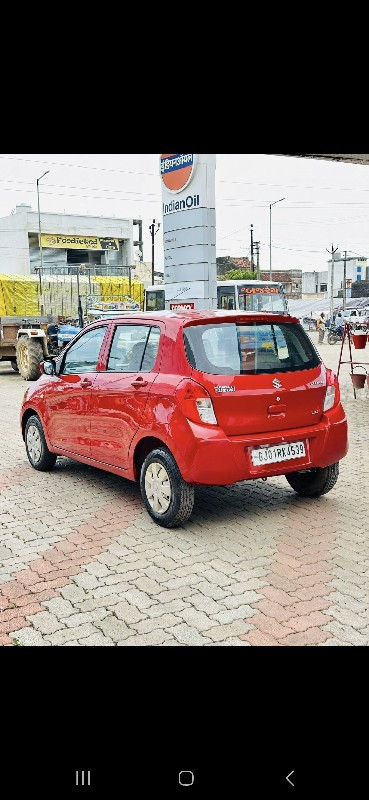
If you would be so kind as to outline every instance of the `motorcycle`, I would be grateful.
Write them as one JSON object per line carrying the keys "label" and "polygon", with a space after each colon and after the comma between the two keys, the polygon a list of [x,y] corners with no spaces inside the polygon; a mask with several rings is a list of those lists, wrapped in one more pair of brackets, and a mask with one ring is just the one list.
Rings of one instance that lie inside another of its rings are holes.
{"label": "motorcycle", "polygon": [[332,326],[329,331],[328,335],[327,340],[330,345],[333,345],[337,343],[342,341],[344,331],[344,327],[340,327]]}

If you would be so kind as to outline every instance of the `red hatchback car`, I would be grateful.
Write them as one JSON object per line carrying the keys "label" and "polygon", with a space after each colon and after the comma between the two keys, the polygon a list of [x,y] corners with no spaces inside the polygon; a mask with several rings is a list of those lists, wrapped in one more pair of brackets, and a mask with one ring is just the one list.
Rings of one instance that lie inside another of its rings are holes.
{"label": "red hatchback car", "polygon": [[331,370],[326,369],[313,345],[296,318],[283,315],[213,311],[125,315],[119,318],[100,320],[85,328],[57,359],[44,362],[42,377],[26,391],[21,412],[21,425],[29,461],[36,470],[51,470],[60,454],[139,482],[143,499],[150,516],[163,527],[173,527],[187,521],[193,509],[195,484],[223,485],[284,474],[293,489],[305,497],[317,497],[331,490],[338,479],[339,461],[348,453],[347,422],[340,400],[338,380]]}

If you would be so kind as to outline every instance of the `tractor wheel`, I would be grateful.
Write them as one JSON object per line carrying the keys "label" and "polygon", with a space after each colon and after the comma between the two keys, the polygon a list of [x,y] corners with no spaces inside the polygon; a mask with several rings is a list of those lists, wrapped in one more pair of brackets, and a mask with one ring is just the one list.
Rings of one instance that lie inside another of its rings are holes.
{"label": "tractor wheel", "polygon": [[42,347],[40,342],[37,340],[28,338],[27,336],[22,336],[17,343],[17,363],[19,371],[24,380],[29,381],[38,379],[41,375],[40,368],[40,363],[44,360]]}

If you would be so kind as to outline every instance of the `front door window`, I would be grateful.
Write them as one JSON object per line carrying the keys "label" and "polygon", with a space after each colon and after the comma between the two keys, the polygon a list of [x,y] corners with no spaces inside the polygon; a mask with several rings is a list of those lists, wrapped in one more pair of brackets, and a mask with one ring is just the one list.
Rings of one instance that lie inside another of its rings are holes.
{"label": "front door window", "polygon": [[106,332],[106,326],[91,330],[80,337],[76,343],[70,347],[66,354],[63,365],[62,372],[63,375],[76,374],[95,373],[97,370],[97,365],[101,348]]}

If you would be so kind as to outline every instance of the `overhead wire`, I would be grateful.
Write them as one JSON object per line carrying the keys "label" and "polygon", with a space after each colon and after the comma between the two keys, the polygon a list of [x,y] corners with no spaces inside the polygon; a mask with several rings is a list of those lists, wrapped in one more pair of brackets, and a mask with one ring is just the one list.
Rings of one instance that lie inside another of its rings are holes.
{"label": "overhead wire", "polygon": [[[99,167],[95,165],[83,165],[76,163],[57,162],[48,160],[38,159],[30,159],[22,157],[1,155],[0,160],[16,161],[25,163],[40,164],[52,166],[81,169],[93,171],[110,172],[121,174],[125,174],[138,175],[150,177],[158,177],[159,172],[154,172],[134,170],[122,170],[115,167]],[[333,191],[369,192],[369,189],[363,189],[356,187],[337,187],[317,186],[298,184],[275,183],[250,181],[244,181],[225,179],[218,179],[219,183],[239,185],[250,185],[277,188],[305,189],[310,190]],[[142,156],[142,154],[133,154],[135,155]],[[269,156],[265,155],[266,159]]]}

